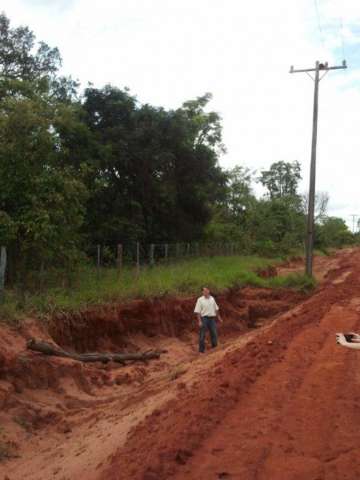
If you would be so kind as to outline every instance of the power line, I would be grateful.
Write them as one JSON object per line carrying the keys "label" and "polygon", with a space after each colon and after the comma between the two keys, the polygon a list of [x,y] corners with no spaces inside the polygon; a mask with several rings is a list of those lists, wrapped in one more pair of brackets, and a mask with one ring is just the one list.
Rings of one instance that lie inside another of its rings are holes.
{"label": "power line", "polygon": [[339,19],[340,27],[340,35],[341,39],[342,57],[343,61],[346,58],[345,51],[344,37],[343,32],[343,27],[344,29],[343,23],[343,19],[341,15]]}
{"label": "power line", "polygon": [[352,214],[350,215],[352,218],[352,225],[353,223],[352,232],[355,233],[356,233],[355,224],[356,218],[360,216],[360,215],[356,214]]}
{"label": "power line", "polygon": [[320,35],[320,40],[323,48],[325,49],[323,34],[322,26],[321,24],[319,8],[318,4],[318,0],[314,0],[314,3],[317,17],[318,27]]}
{"label": "power line", "polygon": [[[320,41],[323,48],[325,51],[325,38],[324,31],[321,19],[320,8],[319,9],[320,0],[314,0],[314,5],[316,13]],[[338,18],[338,33],[340,36],[341,47],[342,59],[340,60],[344,60],[346,57],[345,45],[344,36],[344,30],[343,17],[339,11],[340,14]]]}

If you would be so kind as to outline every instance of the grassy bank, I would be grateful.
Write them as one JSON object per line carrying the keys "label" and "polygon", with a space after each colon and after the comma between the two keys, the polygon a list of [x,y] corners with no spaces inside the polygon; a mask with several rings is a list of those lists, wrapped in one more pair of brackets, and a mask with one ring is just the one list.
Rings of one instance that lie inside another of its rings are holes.
{"label": "grassy bank", "polygon": [[133,269],[124,269],[120,276],[116,269],[108,268],[98,271],[90,267],[79,270],[68,287],[52,286],[46,285],[41,292],[26,293],[13,290],[7,290],[0,308],[0,319],[7,320],[17,318],[24,314],[50,314],[56,311],[78,310],[87,306],[135,298],[147,297],[168,294],[180,295],[197,293],[204,284],[217,291],[236,286],[251,285],[265,287],[283,287],[288,286],[302,288],[308,288],[312,287],[312,281],[302,275],[295,274],[285,277],[277,277],[266,279],[260,277],[256,274],[257,270],[279,263],[281,259],[271,259],[254,256],[229,256],[225,257],[198,258],[187,260],[179,263],[166,265],[159,265],[142,269],[138,277]]}

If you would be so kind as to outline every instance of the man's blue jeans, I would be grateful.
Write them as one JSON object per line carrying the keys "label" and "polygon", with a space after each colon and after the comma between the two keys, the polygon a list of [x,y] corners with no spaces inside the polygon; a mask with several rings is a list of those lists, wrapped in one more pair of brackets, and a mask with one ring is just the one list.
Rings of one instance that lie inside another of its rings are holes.
{"label": "man's blue jeans", "polygon": [[205,343],[206,331],[209,330],[211,342],[211,344],[213,348],[217,346],[217,334],[216,321],[216,317],[212,317],[204,316],[206,317],[201,317],[201,320],[202,324],[200,328],[199,335],[199,352],[203,353],[205,350]]}

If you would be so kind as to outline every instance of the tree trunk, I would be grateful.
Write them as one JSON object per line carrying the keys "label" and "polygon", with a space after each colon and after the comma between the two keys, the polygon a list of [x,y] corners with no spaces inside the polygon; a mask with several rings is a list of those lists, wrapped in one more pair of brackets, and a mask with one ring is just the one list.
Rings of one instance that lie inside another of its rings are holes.
{"label": "tree trunk", "polygon": [[43,341],[41,341],[34,339],[30,339],[27,343],[27,348],[33,351],[39,352],[51,356],[55,356],[67,358],[83,362],[101,362],[105,363],[112,361],[120,363],[124,363],[127,361],[141,361],[146,362],[147,360],[159,358],[162,353],[166,353],[166,350],[159,350],[143,352],[129,353],[98,353],[100,352],[85,353],[81,354],[68,352],[60,348]]}

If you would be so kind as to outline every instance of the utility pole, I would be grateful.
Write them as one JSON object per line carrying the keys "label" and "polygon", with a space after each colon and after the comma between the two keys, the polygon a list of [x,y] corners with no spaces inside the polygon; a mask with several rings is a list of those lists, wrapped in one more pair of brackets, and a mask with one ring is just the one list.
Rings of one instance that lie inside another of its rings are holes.
{"label": "utility pole", "polygon": [[[290,73],[307,73],[314,82],[314,94],[313,117],[312,143],[311,150],[310,180],[307,222],[306,247],[306,267],[305,272],[308,276],[312,276],[313,256],[314,234],[314,220],[315,198],[316,161],[317,134],[318,118],[318,107],[319,85],[320,80],[331,70],[346,69],[347,67],[345,59],[341,66],[337,66],[329,67],[327,62],[323,64],[316,61],[315,68],[303,69],[297,69],[296,71],[292,65],[290,69]],[[314,72],[315,76],[314,78],[310,72]],[[320,72],[324,72],[324,73],[320,78]]]}
{"label": "utility pole", "polygon": [[357,214],[352,214],[350,215],[352,218],[353,226],[352,231],[354,235],[355,232],[355,221],[356,217],[360,216]]}

